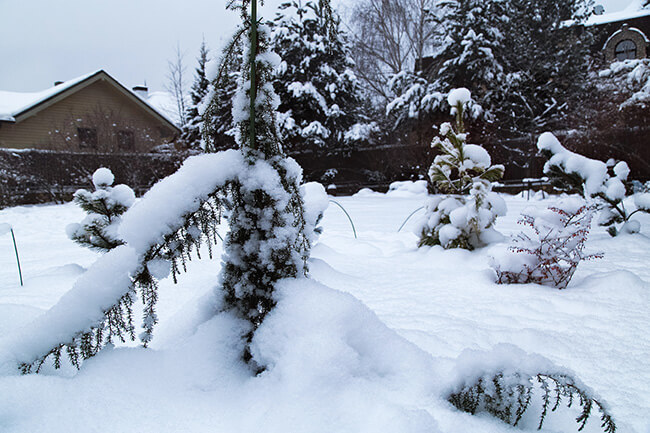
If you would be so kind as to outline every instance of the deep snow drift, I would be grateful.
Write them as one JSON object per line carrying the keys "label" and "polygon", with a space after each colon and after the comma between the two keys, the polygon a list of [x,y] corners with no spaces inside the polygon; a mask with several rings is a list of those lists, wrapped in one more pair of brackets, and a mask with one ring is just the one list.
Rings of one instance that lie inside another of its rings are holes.
{"label": "deep snow drift", "polygon": [[[642,222],[641,233],[610,238],[601,227],[592,229],[586,252],[604,251],[605,259],[580,264],[572,282],[564,292],[537,285],[496,285],[488,262],[489,248],[471,252],[431,247],[416,249],[417,237],[408,230],[416,226],[417,215],[398,234],[397,230],[408,215],[426,202],[421,185],[404,185],[387,195],[364,191],[352,197],[334,198],[349,211],[360,237],[355,240],[348,220],[337,206],[329,206],[322,224],[324,231],[313,251],[310,267],[312,279],[286,282],[278,294],[278,307],[266,321],[254,344],[255,355],[266,361],[269,370],[255,378],[238,362],[239,323],[227,314],[213,315],[221,302],[212,295],[220,260],[193,261],[177,286],[167,279],[161,284],[160,321],[150,349],[123,347],[106,350],[86,363],[78,373],[71,369],[31,376],[0,376],[0,432],[112,431],[139,432],[252,432],[511,432],[516,430],[486,415],[475,417],[459,412],[443,399],[445,390],[464,377],[497,363],[552,363],[572,371],[607,402],[621,432],[647,433],[650,427],[650,321],[646,313],[650,300],[648,215],[637,215]],[[65,224],[79,220],[83,212],[71,204],[12,208],[0,211],[0,223],[10,223],[16,232],[26,285],[20,288],[9,234],[0,238],[0,340],[18,334],[21,327],[53,305],[98,256],[66,239]],[[497,220],[496,229],[509,236],[520,228],[515,224],[521,210],[528,205],[547,207],[549,200],[530,201],[506,196],[508,215]],[[566,410],[548,418],[543,431],[576,431],[573,412]],[[522,428],[536,432],[535,407]],[[596,415],[585,431],[599,431]],[[546,361],[526,354],[541,354]]]}

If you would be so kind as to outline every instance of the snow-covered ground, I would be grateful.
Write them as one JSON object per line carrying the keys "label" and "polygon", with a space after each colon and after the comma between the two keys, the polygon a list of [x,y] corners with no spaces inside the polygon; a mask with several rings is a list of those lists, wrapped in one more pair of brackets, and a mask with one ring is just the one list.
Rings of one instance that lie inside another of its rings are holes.
{"label": "snow-covered ground", "polygon": [[[586,252],[604,251],[605,258],[581,264],[569,287],[563,291],[536,285],[496,285],[488,261],[489,248],[473,252],[416,247],[417,238],[411,231],[417,215],[398,234],[397,230],[409,214],[424,204],[424,195],[403,191],[382,194],[365,191],[354,196],[334,198],[351,214],[359,237],[355,240],[349,221],[336,205],[329,206],[323,221],[324,232],[312,253],[310,266],[313,282],[302,280],[283,286],[277,310],[269,317],[254,347],[270,368],[255,378],[238,362],[236,323],[222,315],[213,316],[211,296],[220,266],[219,258],[192,262],[176,286],[170,280],[160,283],[159,323],[150,349],[135,347],[108,349],[84,364],[78,373],[69,369],[37,375],[0,377],[0,432],[315,432],[511,432],[516,430],[486,415],[474,417],[457,411],[441,397],[459,364],[458,357],[467,349],[487,351],[474,356],[489,358],[491,350],[517,354],[502,343],[515,345],[528,353],[537,353],[572,371],[607,402],[621,432],[650,433],[650,216],[636,214],[642,225],[641,233],[610,238],[601,227],[592,229]],[[14,226],[26,285],[19,285],[11,236],[0,236],[0,342],[54,304],[98,256],[66,239],[65,226],[85,216],[74,204],[18,207],[0,211],[0,222]],[[546,206],[552,201],[505,196],[509,213],[497,220],[497,229],[506,235],[516,232],[518,215],[527,205]],[[564,432],[577,430],[568,410],[547,419],[543,431]],[[522,429],[536,432],[535,416],[527,417]],[[596,413],[584,431],[600,431]]]}

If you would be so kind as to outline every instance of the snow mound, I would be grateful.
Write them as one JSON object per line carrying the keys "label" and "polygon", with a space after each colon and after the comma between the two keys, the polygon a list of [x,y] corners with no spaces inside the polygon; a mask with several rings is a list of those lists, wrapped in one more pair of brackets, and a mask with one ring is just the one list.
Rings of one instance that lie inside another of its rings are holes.
{"label": "snow mound", "polygon": [[389,185],[389,189],[386,195],[393,197],[411,197],[417,195],[427,195],[427,182],[424,180],[420,180],[418,181],[398,181],[394,182]]}

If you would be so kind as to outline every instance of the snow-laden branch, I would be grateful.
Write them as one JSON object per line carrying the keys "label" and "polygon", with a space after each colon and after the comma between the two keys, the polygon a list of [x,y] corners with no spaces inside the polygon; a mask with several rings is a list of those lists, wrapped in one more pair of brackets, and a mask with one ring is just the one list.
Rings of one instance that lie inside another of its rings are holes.
{"label": "snow-laden branch", "polygon": [[[102,347],[116,339],[135,338],[131,306],[135,300],[136,286],[142,289],[143,298],[147,298],[156,278],[167,276],[153,270],[161,266],[147,267],[148,262],[161,259],[173,261],[180,255],[189,255],[189,249],[183,249],[182,242],[189,240],[188,248],[199,246],[202,233],[209,235],[209,227],[201,224],[202,218],[196,215],[202,213],[212,219],[208,201],[241,173],[251,174],[243,169],[246,165],[240,152],[234,150],[189,158],[177,172],[155,185],[140,201],[124,214],[119,233],[126,244],[118,247],[98,259],[55,306],[16,335],[0,341],[0,371],[10,372],[19,366],[25,373],[39,368],[51,354],[57,367],[64,349],[72,363],[78,366],[80,361],[96,354]],[[143,327],[145,331],[140,337],[145,345],[150,339],[152,327],[155,322],[154,299],[146,302]],[[174,246],[163,248],[166,242]]]}

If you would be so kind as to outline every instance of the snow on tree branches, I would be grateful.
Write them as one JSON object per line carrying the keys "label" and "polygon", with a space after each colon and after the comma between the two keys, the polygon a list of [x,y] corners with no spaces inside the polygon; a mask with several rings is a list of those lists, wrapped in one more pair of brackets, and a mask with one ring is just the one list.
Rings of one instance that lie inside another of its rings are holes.
{"label": "snow on tree branches", "polygon": [[619,108],[622,110],[632,107],[637,107],[643,109],[647,109],[650,104],[650,59],[647,58],[643,59],[631,59],[615,62],[608,66],[608,68],[599,72],[600,84],[605,84],[610,91],[615,90],[616,92],[625,94],[625,98],[620,104]]}
{"label": "snow on tree branches", "polygon": [[[572,371],[556,365],[542,356],[527,354],[517,347],[507,344],[499,344],[490,352],[467,350],[462,353],[458,360],[456,369],[448,387],[448,401],[461,410],[473,415],[485,412],[511,425],[534,429],[529,420],[537,421],[535,427],[540,431],[550,414],[559,410],[562,402],[568,409],[573,409],[578,431],[582,431],[593,417],[591,413],[597,410],[600,418],[599,424],[605,433],[616,433],[616,425],[607,405],[597,393],[577,379]],[[536,418],[532,413],[535,409],[540,413]]]}
{"label": "snow on tree branches", "polygon": [[447,101],[456,117],[456,130],[448,123],[443,123],[440,127],[440,134],[443,138],[435,137],[431,146],[442,151],[440,155],[436,156],[429,170],[429,177],[436,189],[446,195],[433,197],[427,205],[424,219],[420,229],[420,245],[440,245],[444,248],[456,248],[473,249],[484,246],[501,236],[492,228],[497,216],[504,215],[506,211],[505,201],[497,195],[491,192],[491,183],[502,177],[505,168],[501,165],[492,165],[490,156],[480,145],[468,144],[463,119],[465,108],[472,100],[468,89],[453,89]]}
{"label": "snow on tree branches", "polygon": [[[539,137],[537,146],[540,151],[548,160],[544,166],[544,172],[550,179],[552,184],[555,188],[565,192],[574,192],[582,194],[587,200],[595,200],[601,212],[598,218],[598,223],[603,226],[608,227],[608,232],[611,236],[615,236],[619,233],[637,233],[640,228],[640,222],[630,219],[635,213],[640,212],[650,213],[650,203],[644,198],[646,193],[639,193],[635,198],[636,209],[630,212],[624,203],[628,189],[626,184],[630,170],[627,164],[623,161],[616,163],[611,160],[607,163],[589,158],[570,151],[563,147],[552,133],[546,132]],[[622,224],[619,228],[615,224]]]}
{"label": "snow on tree branches", "polygon": [[514,237],[512,245],[505,251],[494,251],[490,263],[497,273],[497,284],[527,283],[534,283],[551,286],[560,289],[566,288],[575,272],[580,261],[601,258],[603,254],[584,254],[584,247],[589,231],[595,207],[587,204],[580,198],[575,197],[560,200],[557,204],[546,209],[529,208],[525,210],[518,222],[527,229]]}
{"label": "snow on tree branches", "polygon": [[96,190],[92,193],[84,189],[77,190],[74,195],[74,201],[88,214],[81,223],[72,223],[65,228],[70,239],[81,245],[100,252],[106,252],[124,243],[116,233],[121,220],[121,215],[135,203],[135,195],[132,189],[126,185],[122,184],[113,187],[114,177],[111,171],[106,168],[100,168],[91,176]]}
{"label": "snow on tree branches", "polygon": [[273,77],[274,87],[280,98],[279,115],[280,123],[279,130],[285,149],[289,151],[300,150],[316,151],[349,148],[358,143],[367,142],[370,134],[376,127],[362,116],[363,104],[359,83],[352,69],[354,65],[350,57],[347,39],[340,29],[339,18],[334,16],[328,19],[327,2],[307,1],[303,3],[294,0],[283,3],[275,20],[271,23],[273,31],[271,41],[272,49],[283,59]]}
{"label": "snow on tree branches", "polygon": [[[240,176],[239,180],[230,184],[232,207],[230,215],[230,231],[226,239],[220,283],[226,294],[226,305],[239,317],[245,320],[250,326],[246,333],[246,345],[243,356],[254,368],[260,368],[252,358],[250,347],[255,331],[276,303],[273,297],[276,282],[284,278],[294,278],[305,274],[310,245],[305,222],[303,203],[299,190],[302,172],[297,163],[282,153],[276,127],[276,111],[280,102],[270,81],[273,69],[280,61],[277,55],[268,51],[269,33],[267,27],[260,27],[256,37],[248,47],[244,57],[254,59],[253,69],[243,68],[233,106],[233,118],[237,124],[236,139],[247,161],[246,171],[258,171],[257,176]],[[251,45],[257,48],[255,54],[251,55]],[[254,72],[255,80],[250,77]]]}

